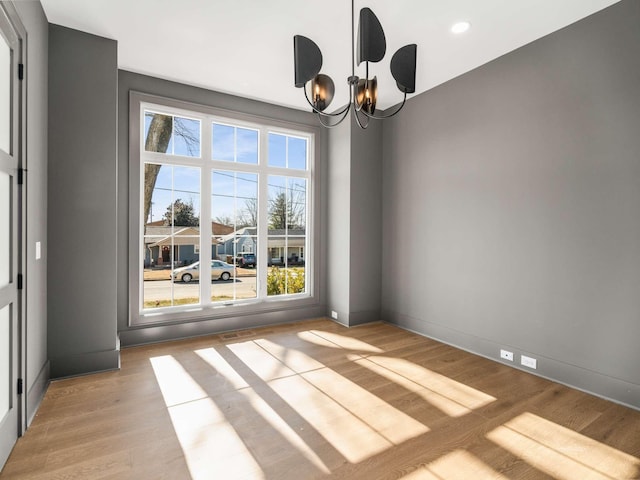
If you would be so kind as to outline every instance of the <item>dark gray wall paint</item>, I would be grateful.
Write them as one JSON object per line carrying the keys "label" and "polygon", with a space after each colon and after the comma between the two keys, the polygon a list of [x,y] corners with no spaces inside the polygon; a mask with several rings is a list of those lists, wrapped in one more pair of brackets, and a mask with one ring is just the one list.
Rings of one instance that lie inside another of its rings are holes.
{"label": "dark gray wall paint", "polygon": [[371,121],[367,129],[363,130],[358,127],[353,117],[329,131],[328,228],[327,286],[328,290],[327,317],[335,311],[338,315],[337,322],[351,326],[380,320],[381,261],[381,223],[382,219],[381,206],[382,125],[376,121]]}
{"label": "dark gray wall paint", "polygon": [[626,0],[410,100],[403,113],[385,124],[383,171],[383,313],[387,320],[497,359],[500,346],[538,358],[537,373],[640,408],[640,302],[640,138],[638,134],[640,122],[640,2]]}
{"label": "dark gray wall paint", "polygon": [[361,129],[352,121],[351,150],[350,202],[350,325],[380,320],[381,277],[384,273],[381,259],[382,247],[382,122],[371,120],[366,130]]}
{"label": "dark gray wall paint", "polygon": [[118,367],[116,306],[117,302],[116,281],[117,239],[116,202],[117,45],[114,41],[51,24],[49,30],[49,106],[48,237],[50,257],[48,261],[48,344],[52,378]]}
{"label": "dark gray wall paint", "polygon": [[[129,327],[129,230],[130,226],[129,203],[129,95],[131,91],[252,115],[287,122],[318,127],[315,117],[309,113],[181,84],[121,70],[118,74],[119,79],[118,148],[118,234],[117,239],[118,251],[117,266],[118,302],[118,328],[123,346],[198,335],[270,324],[295,321],[324,315],[326,308],[326,282],[325,265],[327,229],[325,181],[320,181],[315,200],[320,203],[316,245],[319,249],[316,267],[319,271],[319,293],[317,305],[313,307],[292,309],[283,308],[259,314],[200,320],[181,324],[138,327]],[[321,180],[327,176],[327,143],[325,131],[319,129],[316,138],[320,148],[320,157],[316,163],[316,175]]]}
{"label": "dark gray wall paint", "polygon": [[[47,352],[47,306],[46,301],[47,287],[46,283],[47,275],[47,74],[48,52],[48,25],[45,15],[39,2],[14,2],[14,6],[26,31],[26,51],[24,55],[25,69],[24,90],[26,94],[26,148],[24,154],[24,167],[28,171],[25,182],[26,196],[26,252],[25,297],[26,339],[26,355],[25,378],[27,397],[27,423],[31,422],[49,379]],[[42,256],[40,260],[35,259],[35,242],[41,242]]]}
{"label": "dark gray wall paint", "polygon": [[351,125],[346,120],[335,128],[328,130],[329,146],[327,187],[328,191],[328,204],[327,267],[327,311],[326,315],[330,317],[332,311],[337,313],[337,321],[345,325],[349,324],[350,301],[349,303],[350,291],[350,209],[351,139]]}

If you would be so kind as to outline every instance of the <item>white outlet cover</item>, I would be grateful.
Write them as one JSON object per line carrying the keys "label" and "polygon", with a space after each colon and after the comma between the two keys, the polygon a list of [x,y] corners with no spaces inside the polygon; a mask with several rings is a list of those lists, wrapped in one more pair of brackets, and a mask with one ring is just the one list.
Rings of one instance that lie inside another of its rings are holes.
{"label": "white outlet cover", "polygon": [[537,367],[537,360],[534,358],[529,357],[524,355],[521,355],[521,365],[534,369],[538,368]]}
{"label": "white outlet cover", "polygon": [[337,320],[338,318],[338,313],[335,311],[331,311],[331,314],[332,318]]}
{"label": "white outlet cover", "polygon": [[501,358],[506,360],[513,361],[514,359],[513,352],[501,349],[500,352],[500,356]]}

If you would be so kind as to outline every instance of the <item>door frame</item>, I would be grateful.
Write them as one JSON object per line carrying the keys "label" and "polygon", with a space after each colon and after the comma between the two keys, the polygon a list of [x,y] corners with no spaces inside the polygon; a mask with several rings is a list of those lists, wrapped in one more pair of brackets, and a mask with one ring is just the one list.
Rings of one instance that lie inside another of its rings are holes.
{"label": "door frame", "polygon": [[[26,320],[26,280],[25,276],[26,200],[26,90],[26,31],[12,2],[1,2],[0,7],[0,14],[3,18],[2,23],[8,23],[7,27],[12,30],[11,34],[16,38],[13,54],[12,71],[13,78],[12,87],[12,107],[16,110],[11,120],[13,129],[12,138],[14,149],[12,155],[16,160],[17,168],[13,185],[16,190],[14,197],[16,204],[12,211],[16,218],[14,224],[17,231],[14,237],[16,241],[12,251],[16,258],[11,280],[16,283],[15,316],[15,331],[12,331],[11,340],[16,351],[12,358],[15,365],[11,372],[13,385],[12,400],[15,404],[17,418],[16,439],[24,434],[27,426],[26,407]],[[21,390],[17,387],[20,380]],[[22,65],[21,72],[18,65]]]}

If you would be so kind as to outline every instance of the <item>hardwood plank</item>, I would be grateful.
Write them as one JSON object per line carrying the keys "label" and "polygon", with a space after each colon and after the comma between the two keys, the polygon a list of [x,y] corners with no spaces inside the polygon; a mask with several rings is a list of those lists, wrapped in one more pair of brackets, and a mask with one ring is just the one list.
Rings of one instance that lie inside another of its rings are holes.
{"label": "hardwood plank", "polygon": [[18,442],[1,474],[0,479],[205,479],[216,478],[315,479],[448,479],[486,478],[505,479],[602,478],[611,480],[640,478],[640,412],[589,395],[380,322],[349,329],[325,319],[308,321],[123,349],[121,370],[55,381],[50,386],[31,427]]}

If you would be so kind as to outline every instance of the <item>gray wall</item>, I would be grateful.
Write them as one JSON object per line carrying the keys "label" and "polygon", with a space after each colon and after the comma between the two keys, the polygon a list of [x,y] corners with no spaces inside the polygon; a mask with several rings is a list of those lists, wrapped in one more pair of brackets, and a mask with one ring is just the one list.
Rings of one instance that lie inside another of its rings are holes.
{"label": "gray wall", "polygon": [[48,251],[53,253],[48,260],[48,317],[49,325],[48,344],[52,378],[114,368],[119,366],[116,313],[117,298],[116,285],[117,234],[116,209],[117,43],[113,41],[55,25],[49,25],[49,94]]}
{"label": "gray wall", "polygon": [[328,130],[328,190],[328,202],[327,255],[326,259],[327,267],[327,311],[326,315],[330,317],[333,310],[338,316],[337,321],[345,325],[349,324],[350,300],[350,236],[351,232],[350,217],[351,131],[351,125],[347,119],[335,128]]}
{"label": "gray wall", "polygon": [[[25,60],[26,122],[26,148],[24,160],[27,172],[25,184],[26,192],[26,268],[25,281],[26,355],[25,378],[27,397],[26,413],[28,424],[32,420],[49,380],[47,352],[47,307],[46,303],[47,287],[47,138],[47,73],[48,51],[48,26],[46,18],[39,2],[15,2],[14,5],[27,34]],[[35,244],[41,242],[42,255],[40,260],[35,259]]]}
{"label": "gray wall", "polygon": [[383,313],[387,320],[495,359],[503,347],[538,358],[537,373],[640,408],[640,302],[640,135],[640,28],[640,1],[626,0],[419,96],[410,101],[402,114],[385,124],[383,172]]}
{"label": "gray wall", "polygon": [[382,243],[381,229],[382,217],[381,187],[382,143],[382,123],[372,120],[366,130],[359,129],[353,117],[329,131],[328,221],[327,287],[328,291],[327,317],[336,312],[340,323],[351,326],[380,320],[381,261]]}
{"label": "gray wall", "polygon": [[350,326],[380,320],[381,294],[382,276],[384,272],[381,255],[382,249],[382,135],[383,123],[379,121],[370,121],[367,130],[362,130],[352,121],[351,150],[350,204],[350,306]]}
{"label": "gray wall", "polygon": [[316,165],[316,201],[320,203],[316,228],[318,250],[316,260],[319,283],[317,301],[314,306],[302,308],[284,308],[263,313],[195,321],[177,324],[137,327],[129,326],[129,182],[129,93],[133,91],[216,108],[288,122],[318,127],[315,117],[309,113],[190,86],[121,70],[119,71],[118,118],[118,229],[117,242],[118,328],[123,346],[129,345],[192,336],[269,324],[295,321],[324,315],[326,308],[326,285],[325,264],[327,231],[326,198],[326,187],[324,179],[327,174],[327,136],[324,130],[318,128],[316,139],[319,144],[320,157]]}

